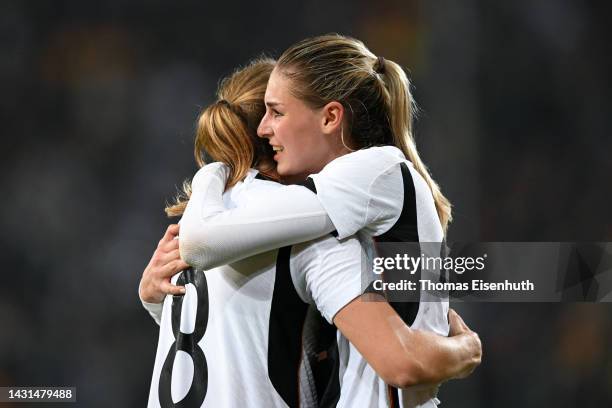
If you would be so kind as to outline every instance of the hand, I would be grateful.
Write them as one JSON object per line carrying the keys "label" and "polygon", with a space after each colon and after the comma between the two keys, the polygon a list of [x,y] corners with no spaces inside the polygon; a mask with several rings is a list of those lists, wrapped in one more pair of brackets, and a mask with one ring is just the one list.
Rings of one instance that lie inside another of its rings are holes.
{"label": "hand", "polygon": [[468,327],[463,320],[453,309],[449,309],[448,316],[450,328],[449,333],[449,337],[462,336],[465,338],[465,345],[471,356],[465,368],[456,378],[464,378],[471,374],[478,365],[480,365],[482,357],[482,345],[479,336]]}
{"label": "hand", "polygon": [[185,293],[185,287],[174,285],[170,282],[171,277],[181,271],[190,267],[188,264],[181,260],[179,252],[179,243],[177,238],[179,231],[179,224],[171,224],[167,229],[165,234],[159,243],[149,263],[144,271],[140,282],[139,291],[140,299],[145,302],[152,303],[162,303],[166,294],[181,295]]}

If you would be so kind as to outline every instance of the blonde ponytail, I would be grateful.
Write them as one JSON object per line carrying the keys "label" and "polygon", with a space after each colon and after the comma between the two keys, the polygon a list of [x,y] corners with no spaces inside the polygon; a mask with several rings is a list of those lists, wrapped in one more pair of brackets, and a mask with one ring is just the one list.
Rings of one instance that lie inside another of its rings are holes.
{"label": "blonde ponytail", "polygon": [[412,125],[417,107],[410,91],[410,83],[403,69],[399,65],[392,61],[385,60],[383,69],[384,75],[383,79],[388,92],[388,98],[387,102],[390,113],[389,120],[394,143],[412,163],[431,189],[439,219],[445,234],[449,224],[452,220],[452,214],[451,203],[442,193],[438,184],[434,181],[419,155],[414,139]]}
{"label": "blonde ponytail", "polygon": [[[226,187],[231,187],[244,178],[251,167],[256,167],[269,177],[273,177],[274,162],[271,147],[264,139],[257,137],[257,127],[265,112],[264,97],[268,80],[276,61],[266,58],[260,58],[233,73],[222,81],[217,92],[218,100],[204,109],[198,117],[194,150],[195,159],[199,167],[205,166],[205,152],[215,161],[223,162],[229,166],[230,172]],[[165,212],[170,217],[183,215],[191,193],[191,186],[189,182],[184,182],[181,190],[177,195],[173,203],[166,206]]]}

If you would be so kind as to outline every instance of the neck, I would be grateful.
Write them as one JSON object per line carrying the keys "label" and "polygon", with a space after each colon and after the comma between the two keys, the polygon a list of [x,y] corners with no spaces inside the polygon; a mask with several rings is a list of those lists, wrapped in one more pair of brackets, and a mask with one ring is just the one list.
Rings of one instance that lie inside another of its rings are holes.
{"label": "neck", "polygon": [[333,140],[333,144],[330,148],[330,153],[331,151],[333,156],[332,160],[339,157],[357,150],[357,147],[353,146],[352,139],[351,135],[344,131],[344,127],[342,127],[338,133],[330,140]]}
{"label": "neck", "polygon": [[336,144],[333,149],[330,149],[330,153],[327,159],[317,172],[321,171],[324,167],[332,161],[338,158],[354,151],[354,150],[340,142],[340,145]]}

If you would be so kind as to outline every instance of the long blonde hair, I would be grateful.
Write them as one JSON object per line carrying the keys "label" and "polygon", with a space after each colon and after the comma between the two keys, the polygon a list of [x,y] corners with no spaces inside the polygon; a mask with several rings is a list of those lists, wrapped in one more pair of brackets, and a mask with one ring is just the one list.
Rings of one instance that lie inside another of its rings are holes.
{"label": "long blonde hair", "polygon": [[312,108],[320,108],[332,101],[337,101],[344,105],[348,128],[353,145],[362,148],[384,145],[396,145],[411,162],[427,183],[432,192],[439,218],[445,234],[452,219],[450,202],[442,193],[438,185],[433,179],[418,153],[413,136],[413,118],[416,111],[416,104],[411,93],[409,80],[401,66],[392,61],[376,57],[360,40],[335,34],[330,34],[307,39],[297,43],[285,51],[278,60],[277,67],[282,74],[292,80],[292,94],[303,101]]}
{"label": "long blonde hair", "polygon": [[[267,141],[257,136],[257,127],[265,113],[264,96],[269,77],[274,67],[275,61],[268,58],[259,58],[222,80],[217,91],[217,101],[205,108],[198,117],[194,150],[195,159],[199,167],[204,166],[206,153],[215,161],[223,162],[229,166],[231,171],[225,188],[231,187],[244,178],[251,167],[256,167],[263,173],[270,177],[274,177],[273,151]],[[174,203],[167,206],[164,210],[168,216],[179,216],[183,214],[191,194],[191,185],[187,181],[183,183],[182,190],[177,196]]]}

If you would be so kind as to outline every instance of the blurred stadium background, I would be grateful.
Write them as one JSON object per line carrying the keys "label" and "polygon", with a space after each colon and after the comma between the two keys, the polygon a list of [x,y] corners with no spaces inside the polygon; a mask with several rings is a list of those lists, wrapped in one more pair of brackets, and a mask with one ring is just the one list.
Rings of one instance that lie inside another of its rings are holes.
{"label": "blurred stadium background", "polygon": [[[194,122],[199,109],[211,101],[219,78],[263,51],[275,57],[293,42],[308,36],[337,31],[360,38],[377,54],[401,63],[409,70],[422,113],[417,125],[418,144],[425,160],[456,208],[450,241],[612,241],[612,115],[610,2],[574,0],[492,1],[481,0],[242,2],[108,0],[104,2],[3,0],[0,15],[2,54],[0,61],[2,127],[1,172],[3,198],[0,291],[0,385],[76,385],[79,407],[145,406],[157,340],[156,326],[141,307],[137,294],[139,278],[168,222],[161,210],[181,182],[196,171],[192,150]],[[444,407],[612,407],[612,306],[608,304],[480,304],[459,305],[466,322],[481,335],[484,346],[484,363],[470,379],[446,384],[439,395]]]}

